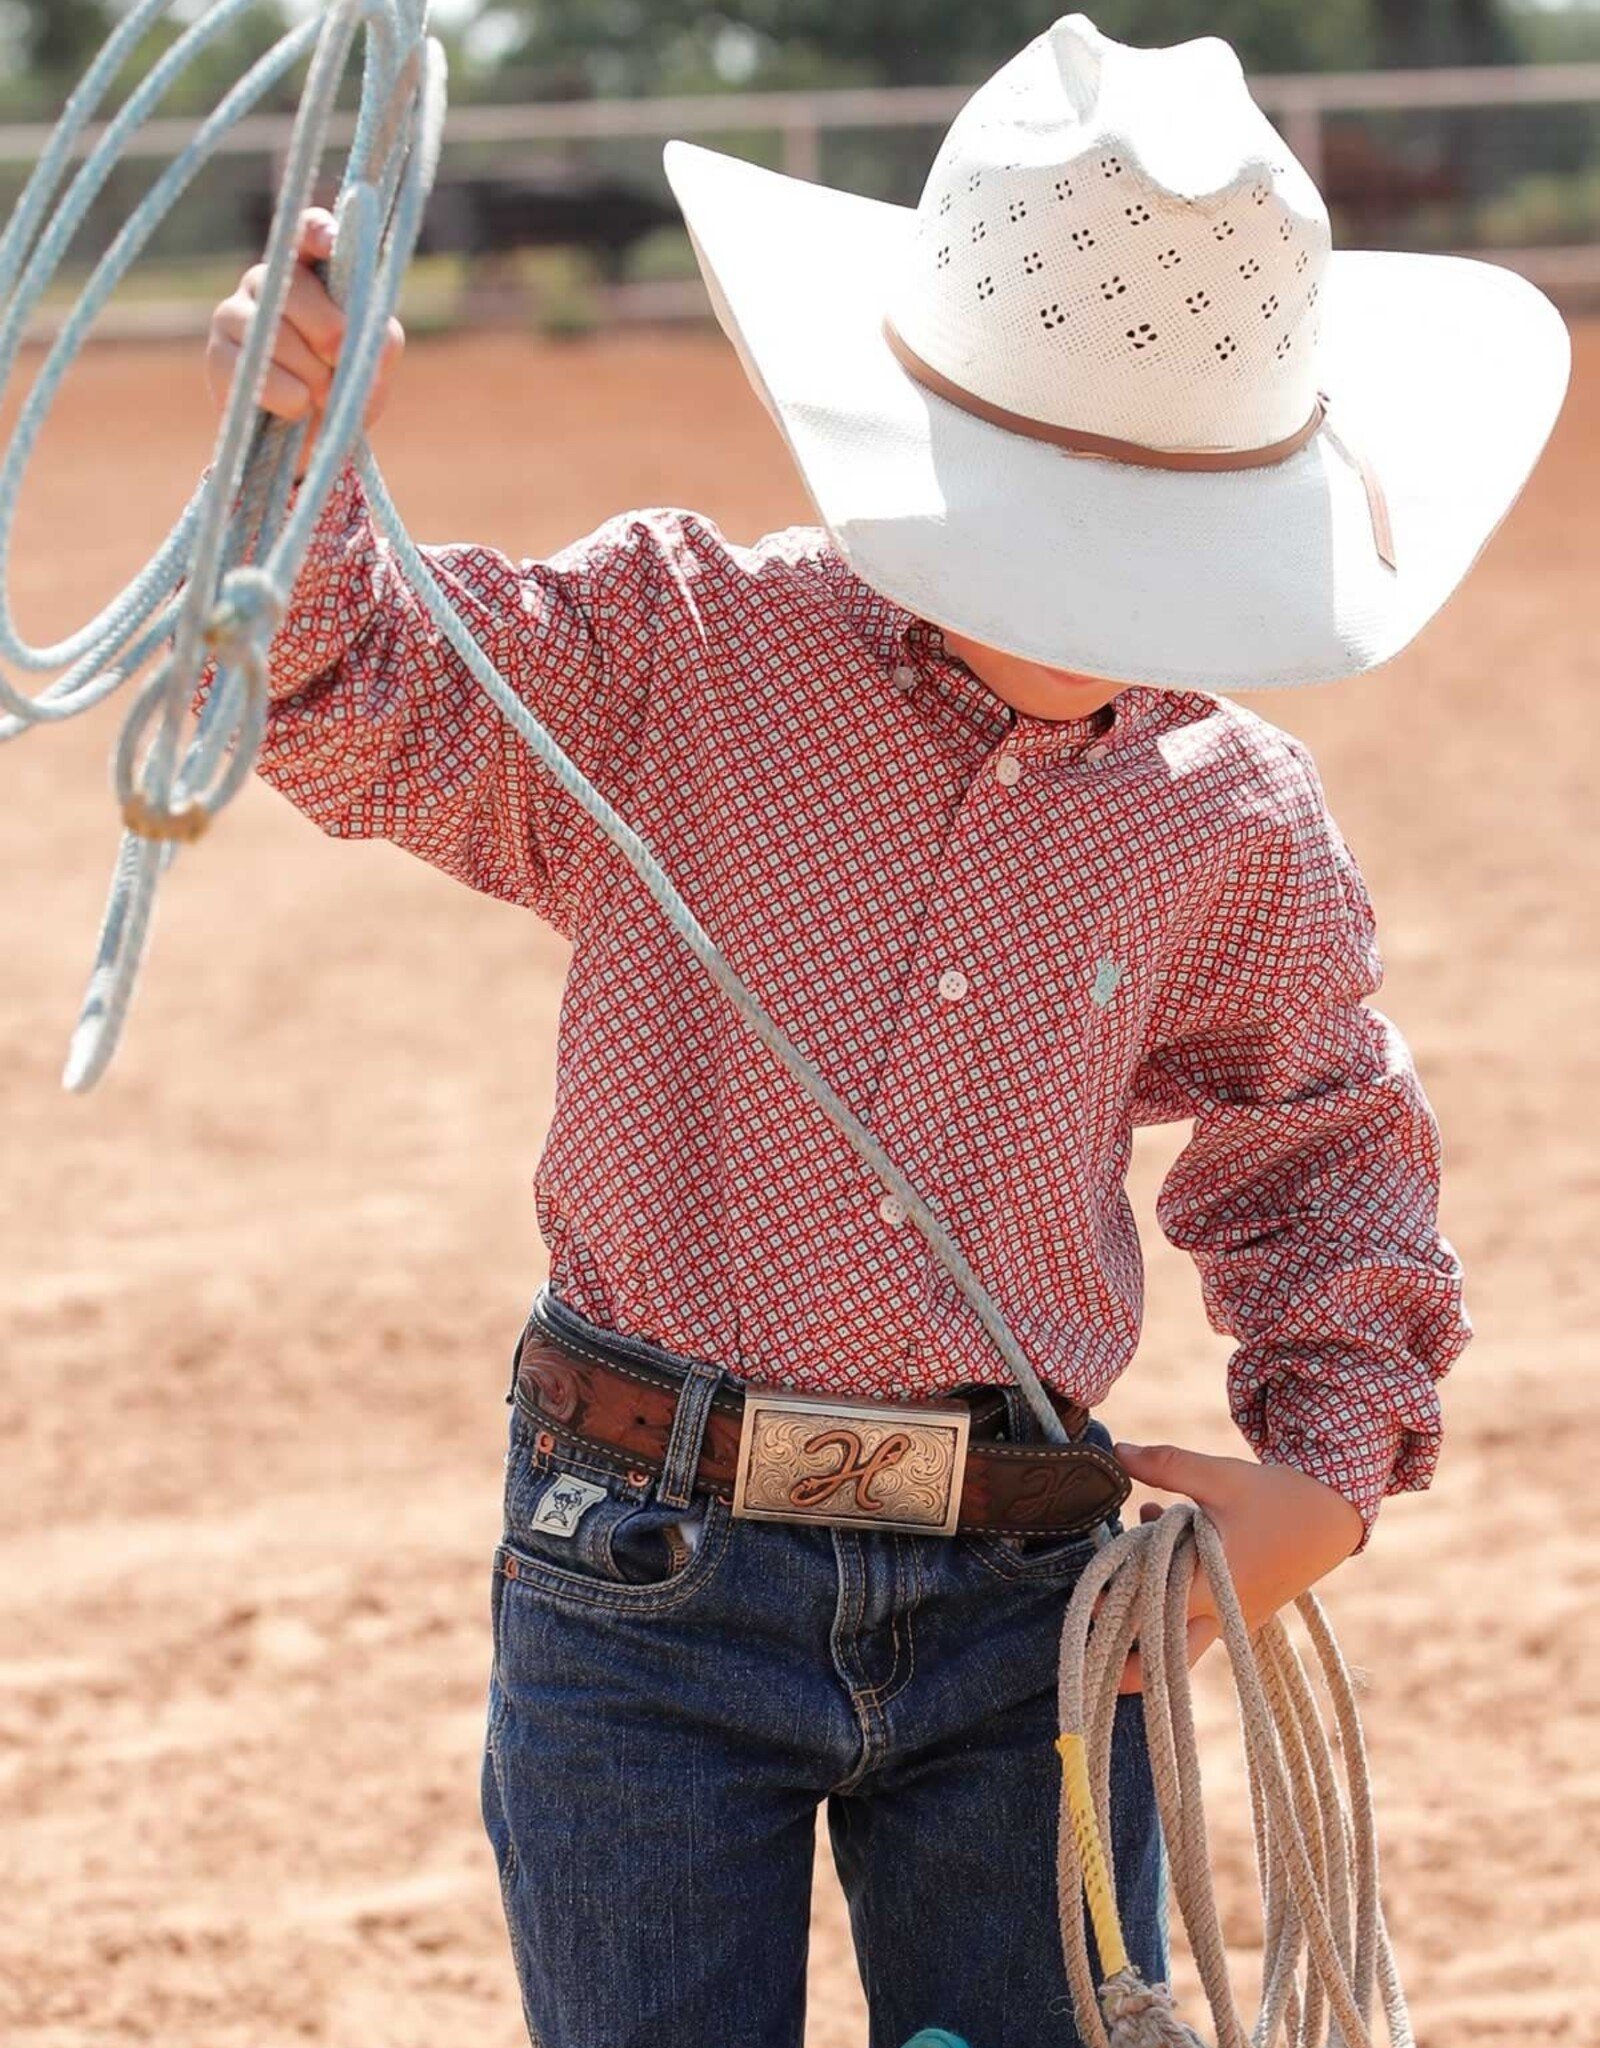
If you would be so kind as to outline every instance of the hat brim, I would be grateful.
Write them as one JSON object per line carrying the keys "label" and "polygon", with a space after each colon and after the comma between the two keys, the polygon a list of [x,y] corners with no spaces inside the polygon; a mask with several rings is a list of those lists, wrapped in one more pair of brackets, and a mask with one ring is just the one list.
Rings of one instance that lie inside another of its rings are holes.
{"label": "hat brim", "polygon": [[917,217],[913,211],[783,175],[677,140],[664,154],[718,317],[784,437],[820,517],[853,570],[870,586],[931,622],[1027,659],[1118,681],[1226,691],[1332,680],[1369,670],[1398,654],[1449,599],[1525,484],[1559,412],[1571,364],[1567,329],[1547,298],[1510,269],[1461,258],[1335,251],[1324,288],[1319,372],[1342,443],[1372,463],[1390,506],[1397,568],[1379,560],[1362,478],[1328,433],[1274,466],[1229,472],[1177,472],[1079,456],[980,419],[914,382],[884,340],[885,294]]}

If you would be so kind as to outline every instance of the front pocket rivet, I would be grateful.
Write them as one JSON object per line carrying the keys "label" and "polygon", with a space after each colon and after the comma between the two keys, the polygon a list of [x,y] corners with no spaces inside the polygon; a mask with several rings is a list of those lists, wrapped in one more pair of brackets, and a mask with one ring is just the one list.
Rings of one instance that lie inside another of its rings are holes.
{"label": "front pocket rivet", "polygon": [[515,1580],[518,1575],[517,1561],[513,1558],[508,1558],[504,1565],[504,1575]]}
{"label": "front pocket rivet", "polygon": [[636,1487],[643,1487],[649,1483],[651,1476],[650,1472],[640,1469],[631,1469],[626,1474],[626,1479],[629,1484]]}
{"label": "front pocket rivet", "polygon": [[555,1449],[555,1437],[550,1431],[541,1431],[536,1438],[536,1450],[543,1455],[551,1455]]}

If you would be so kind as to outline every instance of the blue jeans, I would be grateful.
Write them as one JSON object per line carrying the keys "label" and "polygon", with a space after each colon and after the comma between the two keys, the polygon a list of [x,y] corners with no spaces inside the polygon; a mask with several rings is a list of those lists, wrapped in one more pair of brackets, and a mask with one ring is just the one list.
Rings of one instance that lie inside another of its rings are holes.
{"label": "blue jeans", "polygon": [[[704,1493],[680,1505],[699,1446],[691,1429],[676,1470],[639,1485],[567,1450],[540,1451],[534,1426],[513,1406],[502,1534],[492,1578],[493,1663],[481,1794],[533,2048],[801,2048],[815,1818],[824,1801],[869,2008],[871,2048],[898,2048],[922,2026],[948,2027],[978,2048],[1078,2048],[1061,1958],[1054,1876],[1059,1774],[1055,1696],[1058,1634],[1066,1600],[1094,1545],[1086,1537],[1034,1546],[995,1536],[914,1536],[741,1521]],[[1166,1977],[1165,1865],[1138,1699],[1120,1702],[1113,1746],[1113,1853],[1128,1950],[1149,1978]],[[552,1321],[619,1343],[548,1297]],[[671,1359],[654,1346],[619,1340],[641,1359]]]}

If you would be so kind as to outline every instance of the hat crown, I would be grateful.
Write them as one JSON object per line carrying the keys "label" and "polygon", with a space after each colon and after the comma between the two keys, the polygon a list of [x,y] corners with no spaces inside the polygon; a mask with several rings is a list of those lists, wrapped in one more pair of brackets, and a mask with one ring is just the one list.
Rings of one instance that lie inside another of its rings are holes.
{"label": "hat crown", "polygon": [[1327,212],[1315,186],[1250,96],[1233,50],[1212,37],[1157,51],[1115,44],[1078,15],[1060,18],[975,92],[952,123],[930,171],[886,310],[895,329],[923,361],[982,400],[1046,424],[1164,449],[1242,449],[1272,445],[1303,426],[1316,402],[1318,301],[1331,242]]}

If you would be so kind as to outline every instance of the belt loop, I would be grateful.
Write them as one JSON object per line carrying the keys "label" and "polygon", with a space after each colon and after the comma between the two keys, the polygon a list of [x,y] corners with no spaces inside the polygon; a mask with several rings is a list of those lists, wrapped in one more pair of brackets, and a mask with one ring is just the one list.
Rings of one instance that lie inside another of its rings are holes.
{"label": "belt loop", "polygon": [[1005,1401],[1007,1438],[1015,1442],[1032,1442],[1038,1437],[1035,1419],[1019,1387],[1005,1384],[1001,1389]]}
{"label": "belt loop", "polygon": [[724,1379],[723,1367],[703,1361],[692,1361],[685,1363],[685,1379],[678,1400],[656,1492],[660,1504],[681,1510],[689,1507],[713,1398]]}

